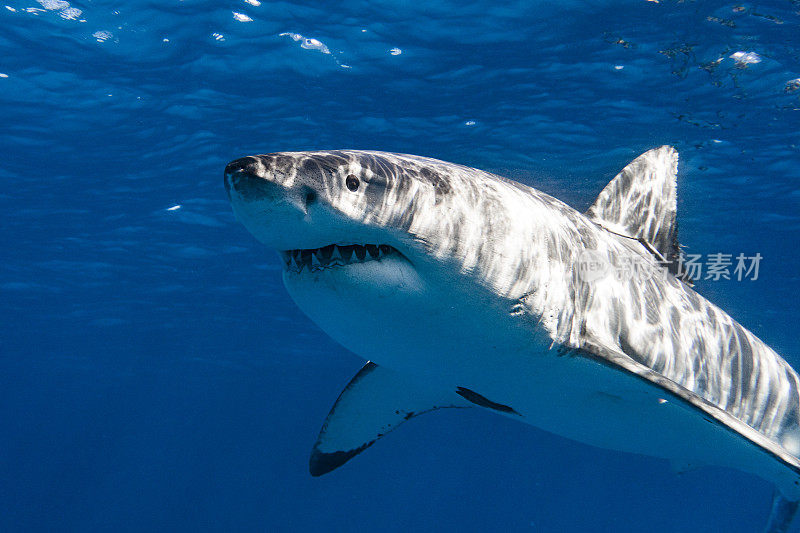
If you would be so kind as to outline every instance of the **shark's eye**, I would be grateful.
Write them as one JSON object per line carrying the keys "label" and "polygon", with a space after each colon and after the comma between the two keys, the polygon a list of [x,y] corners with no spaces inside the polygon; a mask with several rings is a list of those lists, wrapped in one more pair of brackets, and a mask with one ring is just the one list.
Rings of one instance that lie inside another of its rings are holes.
{"label": "shark's eye", "polygon": [[358,178],[354,175],[351,174],[346,177],[346,185],[349,190],[355,192],[359,188],[360,182]]}

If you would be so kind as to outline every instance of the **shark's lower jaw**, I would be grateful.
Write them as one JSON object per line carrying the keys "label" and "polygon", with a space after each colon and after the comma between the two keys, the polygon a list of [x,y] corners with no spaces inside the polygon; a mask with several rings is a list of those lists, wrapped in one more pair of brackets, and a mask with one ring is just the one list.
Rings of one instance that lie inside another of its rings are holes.
{"label": "shark's lower jaw", "polygon": [[280,252],[286,272],[297,274],[304,272],[316,272],[343,267],[354,264],[375,261],[381,261],[391,256],[402,257],[399,251],[391,246],[384,244],[377,245],[373,244],[362,245],[358,244],[344,245],[335,245],[331,244],[321,248],[311,249],[301,249],[289,250]]}

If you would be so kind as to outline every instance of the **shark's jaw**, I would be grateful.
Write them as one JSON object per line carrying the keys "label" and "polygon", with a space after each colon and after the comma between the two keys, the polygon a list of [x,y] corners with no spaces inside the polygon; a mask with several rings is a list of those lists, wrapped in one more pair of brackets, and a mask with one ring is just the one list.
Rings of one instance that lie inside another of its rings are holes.
{"label": "shark's jaw", "polygon": [[285,271],[294,274],[312,273],[343,268],[356,264],[360,264],[374,261],[381,262],[405,257],[395,248],[385,244],[353,244],[343,245],[331,244],[320,248],[284,250],[279,253],[283,261]]}
{"label": "shark's jaw", "polygon": [[407,234],[393,227],[368,220],[353,207],[353,199],[359,196],[312,172],[293,174],[294,165],[280,171],[259,166],[265,161],[245,159],[230,164],[224,181],[236,216],[253,235],[266,246],[277,251],[282,267],[284,285],[297,306],[326,333],[351,351],[366,358],[373,354],[375,338],[391,350],[392,346],[402,353],[408,349],[401,328],[393,327],[396,321],[413,321],[429,312],[428,284],[424,280],[430,269]]}
{"label": "shark's jaw", "polygon": [[326,322],[336,322],[342,318],[342,313],[352,316],[368,313],[372,310],[384,315],[388,307],[394,302],[400,304],[410,296],[421,291],[424,285],[423,276],[405,255],[389,245],[329,245],[321,248],[295,250],[279,252],[283,262],[283,278],[285,286],[296,303],[316,321],[316,317],[321,315]]}
{"label": "shark's jaw", "polygon": [[430,286],[425,277],[405,255],[392,245],[349,245],[329,245],[314,249],[298,249],[278,252],[283,264],[283,282],[291,298],[304,313],[327,334],[347,349],[363,357],[374,357],[376,341],[383,347],[387,355],[407,356],[409,348],[408,329],[397,324],[413,324],[430,313]]}

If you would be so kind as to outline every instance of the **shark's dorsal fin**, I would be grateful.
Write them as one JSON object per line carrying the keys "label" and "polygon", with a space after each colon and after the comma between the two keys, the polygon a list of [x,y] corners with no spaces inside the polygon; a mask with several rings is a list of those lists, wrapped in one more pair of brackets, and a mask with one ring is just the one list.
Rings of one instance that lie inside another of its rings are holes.
{"label": "shark's dorsal fin", "polygon": [[678,274],[679,254],[676,214],[677,206],[676,181],[678,154],[671,146],[662,146],[642,154],[626,166],[602,191],[586,213],[592,220],[610,231],[638,240],[661,261],[665,262],[672,274]]}
{"label": "shark's dorsal fin", "polygon": [[310,471],[313,476],[319,476],[337,468],[370,446],[377,440],[411,418],[436,409],[452,407],[470,407],[470,403],[454,393],[434,391],[421,387],[411,378],[368,362],[356,375],[341,393],[328,415],[310,456]]}

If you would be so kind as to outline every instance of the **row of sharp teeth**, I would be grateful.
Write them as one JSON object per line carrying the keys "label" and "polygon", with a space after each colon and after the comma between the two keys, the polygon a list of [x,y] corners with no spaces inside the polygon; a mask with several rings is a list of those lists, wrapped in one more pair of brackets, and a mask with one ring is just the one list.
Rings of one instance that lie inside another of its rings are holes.
{"label": "row of sharp teeth", "polygon": [[281,252],[282,259],[287,270],[298,273],[305,269],[312,271],[317,271],[332,267],[373,260],[379,260],[387,255],[398,252],[389,245],[329,245],[322,248],[285,251]]}

